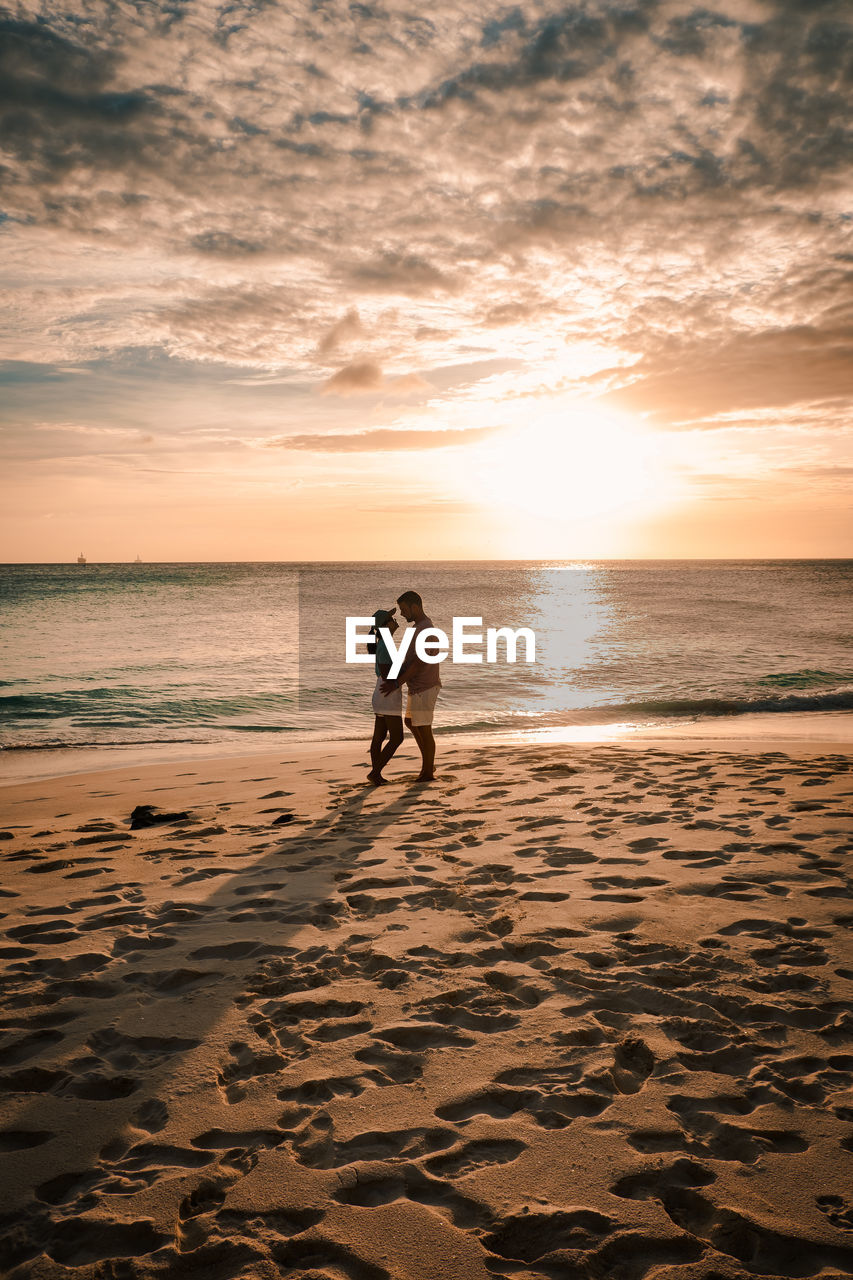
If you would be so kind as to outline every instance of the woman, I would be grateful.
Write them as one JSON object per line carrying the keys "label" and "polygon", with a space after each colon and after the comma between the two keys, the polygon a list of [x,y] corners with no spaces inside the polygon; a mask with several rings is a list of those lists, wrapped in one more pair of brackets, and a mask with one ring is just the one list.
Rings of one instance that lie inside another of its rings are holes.
{"label": "woman", "polygon": [[374,785],[381,785],[386,782],[381,771],[394,754],[403,740],[402,705],[402,692],[399,688],[385,695],[381,691],[381,683],[388,678],[393,660],[378,629],[384,626],[392,635],[398,628],[398,623],[394,616],[396,610],[379,610],[373,613],[374,623],[371,634],[375,636],[375,642],[368,642],[368,651],[375,652],[375,671],[377,678],[372,700],[375,717],[374,729],[370,749],[372,767],[367,779]]}

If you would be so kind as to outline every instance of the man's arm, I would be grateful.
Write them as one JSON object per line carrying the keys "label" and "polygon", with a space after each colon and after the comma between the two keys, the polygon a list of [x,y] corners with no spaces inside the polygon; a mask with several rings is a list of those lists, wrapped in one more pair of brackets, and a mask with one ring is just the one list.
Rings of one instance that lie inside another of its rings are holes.
{"label": "man's arm", "polygon": [[387,694],[400,688],[406,681],[413,668],[420,663],[419,659],[410,652],[407,656],[396,678],[392,679],[385,679],[381,686],[381,693]]}
{"label": "man's arm", "polygon": [[412,643],[404,659],[400,670],[394,680],[386,679],[381,686],[381,693],[387,694],[400,688],[410,677],[415,671],[424,665],[416,653],[415,647],[418,633],[421,628],[416,626]]}

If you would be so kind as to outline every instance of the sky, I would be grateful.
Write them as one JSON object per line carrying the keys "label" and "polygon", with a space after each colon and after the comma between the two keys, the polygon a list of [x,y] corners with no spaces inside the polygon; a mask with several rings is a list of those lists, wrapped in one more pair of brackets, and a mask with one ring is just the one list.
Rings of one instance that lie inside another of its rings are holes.
{"label": "sky", "polygon": [[851,556],[853,352],[851,129],[853,25],[848,5],[809,0],[711,0],[708,6],[651,1],[403,3],[69,0],[63,4],[26,2],[0,11],[0,288],[2,292],[0,561],[19,561],[226,560]]}

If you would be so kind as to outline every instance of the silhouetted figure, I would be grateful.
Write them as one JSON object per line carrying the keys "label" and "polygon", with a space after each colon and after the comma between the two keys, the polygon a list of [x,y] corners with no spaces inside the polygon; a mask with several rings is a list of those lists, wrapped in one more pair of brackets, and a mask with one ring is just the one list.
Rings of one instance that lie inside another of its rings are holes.
{"label": "silhouetted figure", "polygon": [[376,642],[368,642],[368,651],[373,644],[375,655],[375,670],[377,678],[372,700],[375,717],[374,728],[370,749],[372,767],[367,779],[375,785],[382,785],[386,781],[382,775],[382,770],[403,741],[402,706],[402,692],[399,688],[387,693],[382,691],[382,685],[389,675],[392,660],[384,641],[378,631],[378,627],[384,627],[393,634],[399,626],[395,617],[395,608],[389,611],[380,609],[373,614],[374,626],[371,630]]}
{"label": "silhouetted figure", "polygon": [[380,689],[388,695],[401,690],[403,683],[407,686],[407,698],[405,722],[411,730],[421,753],[422,763],[418,781],[426,782],[434,779],[435,741],[431,727],[436,703],[441,686],[438,663],[426,663],[416,654],[415,647],[418,633],[432,627],[432,621],[424,612],[421,596],[417,592],[409,590],[398,597],[397,602],[404,619],[415,624],[415,633],[400,672],[395,679],[386,679],[380,683]]}

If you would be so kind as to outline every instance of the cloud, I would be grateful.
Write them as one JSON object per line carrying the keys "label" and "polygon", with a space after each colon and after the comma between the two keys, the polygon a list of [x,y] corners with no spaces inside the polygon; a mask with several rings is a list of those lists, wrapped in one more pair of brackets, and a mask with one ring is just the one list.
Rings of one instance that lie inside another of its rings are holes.
{"label": "cloud", "polygon": [[191,240],[191,245],[201,253],[215,255],[227,258],[232,257],[241,257],[248,254],[254,254],[262,251],[263,247],[260,243],[243,239],[226,231],[207,231],[193,236]]}
{"label": "cloud", "polygon": [[[6,258],[19,264],[6,286],[7,352],[25,361],[113,359],[141,346],[214,369],[276,374],[345,402],[359,393],[409,394],[438,385],[433,372],[477,358],[511,361],[547,381],[566,359],[562,393],[585,385],[572,348],[591,343],[612,351],[609,371],[594,383],[601,393],[669,425],[824,399],[849,402],[851,283],[844,176],[851,157],[849,82],[853,27],[844,6],[776,0],[716,0],[713,5],[596,0],[450,5],[420,17],[400,7],[287,5],[93,7],[73,0],[34,19],[0,19]],[[459,406],[467,392],[458,386],[440,393]]]}
{"label": "cloud", "polygon": [[353,307],[348,310],[345,315],[335,322],[322,337],[318,345],[318,353],[322,356],[327,356],[338,350],[340,346],[352,340],[363,336],[364,331],[357,308]]}
{"label": "cloud", "polygon": [[322,394],[344,396],[378,391],[382,389],[384,380],[381,368],[373,361],[363,360],[344,367],[332,376],[322,387]]}
{"label": "cloud", "polygon": [[674,423],[764,407],[784,407],[801,402],[853,399],[853,323],[835,328],[819,328],[803,325],[756,334],[739,334],[722,343],[713,343],[643,360],[631,370],[631,380],[620,390],[611,391],[605,399],[635,411],[653,414],[658,420]]}
{"label": "cloud", "polygon": [[434,520],[458,515],[479,517],[481,509],[477,503],[450,499],[437,500],[433,498],[428,500],[398,499],[385,502],[374,502],[368,501],[359,503],[359,510],[363,512],[371,512],[404,517],[415,512],[422,512],[429,515]]}
{"label": "cloud", "polygon": [[458,286],[456,281],[434,264],[415,254],[385,252],[381,256],[350,267],[344,274],[344,279],[351,285],[368,293],[395,293],[410,297],[417,297],[428,293],[455,291]]}
{"label": "cloud", "polygon": [[[0,120],[6,153],[17,159],[29,179],[45,194],[84,165],[93,164],[101,171],[157,166],[173,138],[172,121],[164,117],[156,92],[140,85],[117,85],[123,59],[120,50],[74,30],[74,23],[29,22],[8,16],[0,18]],[[45,199],[43,214],[51,211]],[[13,168],[11,178],[19,177]]]}
{"label": "cloud", "polygon": [[475,443],[491,435],[497,430],[493,427],[427,430],[376,429],[352,433],[337,433],[283,436],[267,442],[268,447],[338,453],[382,452],[433,449],[462,446]]}
{"label": "cloud", "polygon": [[393,379],[388,386],[389,391],[394,395],[406,396],[412,394],[431,390],[431,384],[419,374],[412,372]]}
{"label": "cloud", "polygon": [[343,397],[371,393],[382,393],[386,397],[405,397],[433,391],[432,385],[417,372],[410,372],[387,380],[377,362],[362,359],[344,367],[327,380],[320,388],[321,394]]}
{"label": "cloud", "polygon": [[51,421],[34,423],[35,428],[42,431],[61,432],[77,435],[120,440],[132,440],[139,443],[148,443],[153,441],[154,437],[149,433],[137,428],[129,428],[98,425],[92,425],[69,422],[55,422]]}

